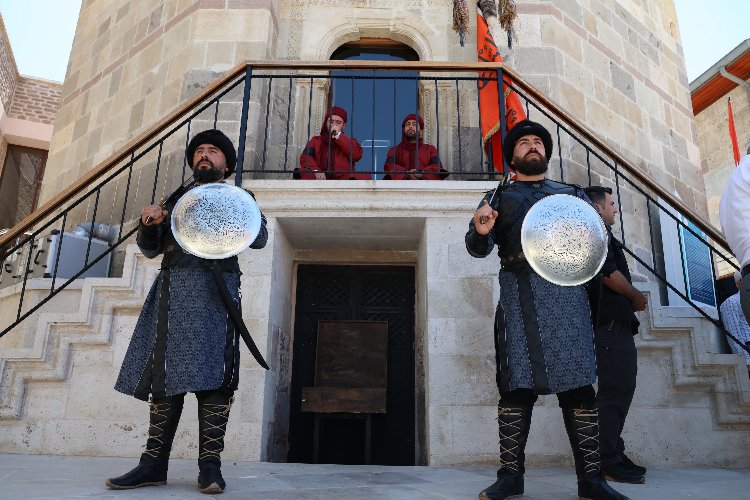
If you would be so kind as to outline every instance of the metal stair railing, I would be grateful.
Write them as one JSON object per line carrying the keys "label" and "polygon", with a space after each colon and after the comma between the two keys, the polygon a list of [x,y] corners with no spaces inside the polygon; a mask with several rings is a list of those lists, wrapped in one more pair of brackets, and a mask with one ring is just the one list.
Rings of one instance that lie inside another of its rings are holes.
{"label": "metal stair railing", "polygon": [[[387,173],[375,150],[378,141],[393,146],[400,140],[397,129],[403,116],[411,112],[426,118],[425,142],[435,144],[449,179],[487,180],[500,178],[483,148],[480,128],[482,108],[478,98],[479,85],[490,80],[503,81],[519,94],[530,118],[543,123],[551,130],[557,147],[548,171],[551,178],[583,185],[608,184],[616,190],[620,213],[620,236],[629,255],[668,289],[721,329],[721,323],[706,312],[691,294],[693,283],[667,278],[658,240],[666,222],[673,224],[680,238],[689,238],[692,248],[703,247],[710,257],[710,281],[716,280],[715,257],[736,267],[721,232],[698,216],[645,172],[637,168],[586,127],[501,63],[340,61],[314,62],[249,62],[238,65],[110,157],[0,237],[0,292],[3,279],[10,280],[18,297],[15,318],[2,318],[1,337],[104,259],[111,259],[117,248],[134,236],[141,208],[169,194],[190,176],[184,151],[192,135],[206,128],[221,128],[239,146],[235,183],[239,186],[244,178],[292,178],[301,166],[297,159],[309,138],[317,134],[324,112],[345,95],[350,95],[348,130],[370,130],[369,142],[372,156],[365,165],[350,163],[350,172],[381,180]],[[61,273],[60,260],[66,232],[82,222],[93,230],[83,237],[85,245],[76,268]],[[94,244],[94,228],[103,223],[117,233],[104,251]],[[396,125],[384,137],[376,136],[376,120],[386,114]],[[27,289],[28,280],[40,274],[50,278],[45,292],[35,286],[33,295]],[[372,98],[367,110],[360,100],[363,86],[370,85]],[[498,94],[501,129],[505,129],[505,100]],[[40,270],[44,251],[54,256],[42,274]],[[647,218],[647,235],[636,223]],[[691,266],[681,251],[682,270]],[[44,247],[53,239],[56,248]],[[397,110],[406,95],[408,103]]]}

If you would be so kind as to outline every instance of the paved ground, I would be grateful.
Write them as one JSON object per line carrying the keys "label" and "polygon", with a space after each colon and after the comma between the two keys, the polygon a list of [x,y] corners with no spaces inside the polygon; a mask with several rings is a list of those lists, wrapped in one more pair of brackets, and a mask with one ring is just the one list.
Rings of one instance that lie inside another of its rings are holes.
{"label": "paved ground", "polygon": [[[244,462],[226,462],[222,470],[228,485],[222,499],[316,499],[324,500],[344,498],[361,499],[476,499],[479,491],[494,480],[494,469],[487,467],[407,467],[288,464]],[[135,465],[135,459],[88,457],[67,457],[0,454],[0,499],[114,498],[121,499],[204,499],[208,497],[196,490],[197,465],[195,461],[173,460],[170,464],[169,485],[122,491],[108,490],[104,485],[105,479],[125,472]],[[615,485],[618,490],[634,499],[658,500],[673,499],[750,499],[750,470],[698,469],[653,469],[648,472],[646,485]],[[543,468],[527,468],[524,499],[577,499],[573,469]]]}

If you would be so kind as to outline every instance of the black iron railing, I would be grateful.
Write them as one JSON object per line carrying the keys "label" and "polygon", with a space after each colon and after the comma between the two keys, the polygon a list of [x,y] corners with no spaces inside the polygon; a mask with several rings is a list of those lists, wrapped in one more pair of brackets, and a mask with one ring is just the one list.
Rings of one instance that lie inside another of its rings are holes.
{"label": "black iron railing", "polygon": [[[483,149],[478,88],[488,80],[505,81],[520,97],[529,118],[547,125],[556,141],[549,172],[550,178],[581,185],[604,184],[614,188],[620,213],[618,234],[628,252],[644,273],[653,273],[667,294],[680,299],[721,328],[721,324],[703,309],[717,305],[712,285],[716,278],[715,262],[720,259],[735,267],[722,235],[641,170],[634,167],[616,151],[530,85],[500,64],[339,61],[323,63],[264,62],[244,64],[233,69],[5,234],[0,239],[0,300],[17,302],[14,316],[1,318],[0,336],[4,335],[75,280],[90,275],[93,268],[105,275],[118,268],[118,249],[134,235],[142,206],[158,202],[191,177],[183,151],[194,133],[209,128],[221,128],[238,145],[237,186],[246,178],[294,179],[305,166],[300,156],[310,138],[318,134],[326,112],[335,104],[347,108],[347,133],[358,139],[368,152],[357,162],[351,160],[344,173],[380,180],[386,177],[386,152],[400,141],[400,123],[406,114],[417,114],[425,120],[424,143],[436,146],[446,180],[498,180],[502,174],[490,166],[495,162]],[[680,240],[678,254],[663,255],[661,236],[672,231]],[[505,100],[498,94],[503,134],[505,126]],[[666,268],[680,258],[682,272],[672,273]],[[31,294],[28,280],[46,276],[47,280],[36,280]],[[389,189],[386,181],[377,187]],[[708,259],[696,259],[699,252]]]}

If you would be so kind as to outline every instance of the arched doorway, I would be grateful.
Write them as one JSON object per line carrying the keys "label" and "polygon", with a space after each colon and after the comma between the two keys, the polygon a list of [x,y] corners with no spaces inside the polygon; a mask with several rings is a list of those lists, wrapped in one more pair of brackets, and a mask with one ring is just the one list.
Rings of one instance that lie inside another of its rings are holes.
{"label": "arched doorway", "polygon": [[[332,84],[329,89],[328,104],[341,106],[348,111],[350,117],[347,126],[350,135],[358,139],[363,148],[363,156],[356,166],[356,170],[380,172],[373,175],[376,180],[381,178],[387,152],[389,148],[399,143],[401,139],[401,123],[407,114],[420,112],[418,72],[388,71],[342,72],[333,72]],[[420,60],[418,54],[408,46],[390,39],[364,38],[341,46],[331,55],[331,60],[410,61]],[[376,78],[355,79],[359,76]]]}

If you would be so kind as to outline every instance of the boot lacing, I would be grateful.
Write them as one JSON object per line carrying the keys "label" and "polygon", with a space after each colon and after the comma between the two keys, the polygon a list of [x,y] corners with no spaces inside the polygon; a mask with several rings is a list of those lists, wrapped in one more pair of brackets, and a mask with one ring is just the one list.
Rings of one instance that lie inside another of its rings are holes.
{"label": "boot lacing", "polygon": [[[519,408],[508,408],[498,406],[498,412],[499,434],[500,456],[500,466],[504,469],[509,469],[515,472],[519,472],[518,460],[519,440],[523,425],[522,418],[522,410]],[[507,417],[516,417],[515,420],[511,420]]]}
{"label": "boot lacing", "polygon": [[[203,403],[203,407],[206,413],[204,419],[205,430],[203,448],[199,456],[199,460],[214,459],[220,460],[220,454],[223,450],[223,442],[229,415],[234,399],[233,395],[227,404],[221,404]],[[211,436],[213,430],[217,431],[216,436]]]}
{"label": "boot lacing", "polygon": [[584,462],[584,472],[587,474],[593,474],[599,472],[600,468],[599,437],[598,414],[598,409],[574,409],[573,412],[576,423],[575,429],[579,439],[579,449]]}
{"label": "boot lacing", "polygon": [[[165,442],[163,438],[165,431],[164,426],[167,421],[167,414],[170,409],[170,403],[152,403],[150,405],[150,414],[151,414],[148,438],[144,454],[145,454],[155,459],[158,458],[160,451]],[[156,420],[160,417],[160,420]]]}

